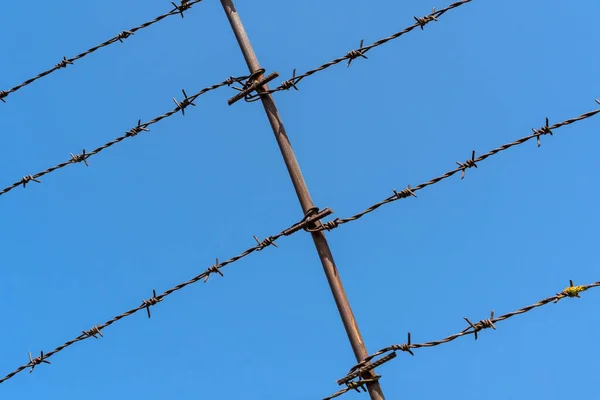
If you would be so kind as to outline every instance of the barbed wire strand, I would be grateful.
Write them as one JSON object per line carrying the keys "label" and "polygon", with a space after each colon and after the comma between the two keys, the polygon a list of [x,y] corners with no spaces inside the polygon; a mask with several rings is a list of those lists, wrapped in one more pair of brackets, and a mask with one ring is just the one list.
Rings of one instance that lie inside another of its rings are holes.
{"label": "barbed wire strand", "polygon": [[[538,148],[541,144],[540,137],[548,134],[553,135],[553,130],[591,117],[600,113],[600,108],[583,114],[577,117],[550,125],[547,117],[546,124],[539,129],[533,129],[533,134],[519,139],[513,142],[505,144],[480,156],[475,159],[475,151],[472,152],[472,157],[463,163],[457,162],[458,167],[426,182],[420,184],[414,187],[409,186],[401,191],[393,190],[394,194],[379,202],[371,206],[365,210],[350,217],[344,218],[337,218],[334,220],[326,222],[315,228],[316,231],[325,230],[331,230],[343,224],[354,221],[374,211],[383,205],[397,201],[411,196],[416,197],[416,192],[450,177],[458,172],[462,172],[462,178],[464,178],[466,169],[474,167],[477,168],[477,164],[491,156],[515,146],[522,144],[534,138],[538,138]],[[600,100],[596,100],[596,103],[600,104]]]}
{"label": "barbed wire strand", "polygon": [[[367,58],[364,54],[376,47],[380,46],[392,40],[396,39],[418,27],[422,29],[430,22],[435,21],[444,14],[449,11],[472,1],[473,0],[463,0],[454,3],[444,9],[438,10],[433,9],[432,13],[423,17],[413,17],[416,22],[412,25],[388,37],[379,40],[367,46],[363,46],[362,40],[358,49],[352,50],[345,55],[324,64],[314,69],[308,71],[300,75],[296,75],[296,70],[293,71],[293,76],[289,79],[283,82],[277,87],[261,93],[264,94],[272,94],[272,93],[293,88],[298,91],[297,84],[303,79],[337,64],[343,61],[348,60],[347,66],[350,66],[352,61],[357,58]],[[247,96],[246,100],[250,101],[260,96],[262,94],[256,94]]]}
{"label": "barbed wire strand", "polygon": [[[349,373],[343,378],[336,382],[340,385],[347,384],[348,386],[330,396],[322,400],[329,400],[339,396],[355,388],[362,381],[351,382],[352,379],[359,378],[365,372],[383,364],[395,358],[396,351],[400,351],[407,352],[414,356],[412,349],[417,349],[425,347],[433,347],[448,343],[460,337],[468,335],[474,335],[477,341],[479,331],[490,328],[496,329],[495,323],[509,319],[514,316],[526,313],[532,310],[546,305],[550,303],[555,303],[567,297],[580,297],[579,294],[592,288],[600,287],[600,281],[586,285],[574,286],[571,280],[570,285],[561,292],[554,296],[543,299],[534,304],[527,306],[515,311],[507,313],[498,317],[494,318],[494,311],[491,312],[491,317],[480,321],[476,323],[472,323],[467,317],[463,318],[470,325],[458,333],[449,336],[444,339],[417,344],[411,342],[411,335],[409,331],[408,336],[408,341],[403,344],[395,344],[382,349],[372,354],[351,368]],[[386,353],[391,353],[374,363],[369,364],[373,359]]]}
{"label": "barbed wire strand", "polygon": [[71,159],[32,175],[23,176],[22,179],[8,186],[0,191],[0,196],[21,185],[24,187],[30,182],[35,182],[40,183],[39,178],[54,171],[65,167],[71,164],[83,162],[87,165],[87,159],[120,142],[127,138],[135,136],[144,131],[149,131],[148,127],[158,122],[175,114],[180,111],[185,115],[185,109],[189,106],[195,106],[194,101],[200,96],[208,92],[226,85],[231,85],[234,83],[238,83],[248,78],[246,75],[241,77],[231,77],[219,83],[201,90],[191,96],[187,96],[185,90],[181,90],[184,96],[183,100],[179,101],[173,98],[176,105],[174,109],[147,122],[143,123],[139,119],[137,126],[128,131],[123,135],[103,145],[88,153],[84,149],[81,154],[75,155],[71,153]]}
{"label": "barbed wire strand", "polygon": [[0,101],[5,102],[5,98],[12,93],[60,69],[65,68],[69,65],[71,65],[76,61],[104,47],[106,47],[117,42],[121,42],[138,31],[148,27],[168,17],[175,15],[180,15],[183,19],[184,12],[203,0],[181,0],[179,5],[171,2],[174,7],[172,10],[138,26],[121,32],[114,37],[79,54],[72,58],[63,57],[63,59],[53,67],[41,73],[6,91],[0,91]]}
{"label": "barbed wire strand", "polygon": [[55,354],[76,343],[92,337],[97,338],[96,334],[102,336],[101,330],[124,318],[130,316],[145,308],[150,319],[150,308],[160,302],[166,297],[175,292],[202,279],[206,282],[212,273],[217,273],[223,277],[223,274],[220,269],[245,257],[256,251],[260,251],[271,245],[277,247],[275,241],[284,236],[289,236],[307,227],[314,226],[315,222],[333,213],[331,209],[325,208],[319,211],[316,207],[307,212],[303,219],[288,228],[273,236],[271,236],[261,241],[254,235],[257,244],[249,248],[240,254],[220,263],[217,259],[215,264],[208,268],[204,272],[185,282],[179,284],[158,295],[153,290],[153,296],[147,300],[143,300],[140,305],[113,318],[100,325],[95,326],[91,329],[87,331],[82,331],[82,334],[71,340],[66,342],[48,353],[41,352],[39,357],[32,358],[29,353],[30,362],[21,366],[0,380],[1,384],[27,368],[32,372],[36,366],[42,363],[51,364],[46,360]]}

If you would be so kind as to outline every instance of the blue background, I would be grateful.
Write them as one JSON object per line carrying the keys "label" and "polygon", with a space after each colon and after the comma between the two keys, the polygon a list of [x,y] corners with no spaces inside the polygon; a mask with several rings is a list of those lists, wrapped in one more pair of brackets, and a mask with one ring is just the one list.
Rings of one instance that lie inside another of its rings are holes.
{"label": "blue background", "polygon": [[[88,160],[91,166],[71,165],[0,197],[0,298],[3,313],[0,346],[2,376],[28,361],[27,352],[47,351],[151,297],[153,287],[161,292],[252,246],[254,234],[264,239],[301,219],[300,208],[260,103],[226,105],[234,90],[226,88],[201,96],[184,117],[176,115]],[[274,95],[315,203],[345,218],[407,186],[430,180],[470,157],[532,133],[548,116],[552,124],[594,109],[598,91],[599,2],[476,1],[449,12],[436,22],[374,50],[347,69],[343,63],[300,82],[299,90]],[[415,343],[436,340],[465,328],[464,316],[474,321],[512,311],[562,290],[572,278],[577,285],[598,281],[598,116],[546,135],[539,150],[534,140],[482,162],[461,181],[459,175],[418,192],[418,197],[396,202],[327,235],[369,352],[405,340],[409,330]],[[59,353],[29,375],[26,370],[0,386],[0,398],[93,399],[113,398],[174,399],[319,399],[339,389],[335,383],[355,362],[310,236],[301,232],[223,269],[224,275],[183,289],[153,308],[152,320],[142,311],[105,329],[103,340],[89,339]],[[12,94],[0,106],[0,174],[2,187],[122,135],[136,124],[172,109],[183,88],[189,93],[248,71],[219,2],[206,0],[187,12],[183,20],[175,15]],[[416,349],[414,358],[404,353],[378,370],[387,399],[490,399],[596,397],[598,374],[598,292],[591,291],[498,324],[498,328],[431,349]],[[288,79],[293,68],[306,71],[356,48],[405,28],[439,4],[408,1],[285,2],[269,0],[236,3],[263,67]],[[169,2],[153,0],[63,2],[1,2],[0,89],[8,89],[62,60],[171,9]],[[341,398],[364,399],[368,395],[351,392]]]}

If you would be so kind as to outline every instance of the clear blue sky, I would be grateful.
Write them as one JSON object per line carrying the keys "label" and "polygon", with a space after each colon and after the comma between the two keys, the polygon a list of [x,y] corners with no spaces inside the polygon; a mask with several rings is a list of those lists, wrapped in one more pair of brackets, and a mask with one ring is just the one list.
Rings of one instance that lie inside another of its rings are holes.
{"label": "clear blue sky", "polygon": [[[50,350],[150,297],[198,274],[218,259],[225,260],[254,245],[253,234],[264,239],[301,219],[301,211],[260,103],[226,105],[234,90],[227,87],[198,98],[196,107],[152,126],[151,131],[125,141],[88,160],[91,166],[71,165],[0,197],[2,329],[0,335],[0,376],[27,362],[27,353]],[[598,2],[472,1],[426,26],[372,51],[346,68],[344,63],[302,81],[299,90],[274,95],[316,205],[333,209],[338,217],[351,215],[407,186],[430,180],[470,157],[526,135],[542,125],[547,115],[552,123],[595,109],[599,97]],[[571,278],[579,285],[600,280],[597,257],[599,116],[558,130],[537,149],[535,140],[492,157],[467,172],[420,191],[417,197],[396,202],[327,235],[369,351],[404,341],[409,330],[415,343],[438,339],[466,328],[463,316],[475,321],[512,311],[562,290]],[[89,339],[60,352],[30,374],[26,370],[0,385],[0,398],[91,399],[320,399],[339,389],[335,383],[355,362],[309,234],[301,232],[223,269],[225,276],[187,287],[154,307],[150,321],[143,311],[106,328],[102,340]],[[248,71],[218,0],[204,0],[182,18],[172,17],[83,59],[8,96],[0,108],[0,187],[112,140],[137,124],[172,109],[183,88],[189,93]],[[415,350],[415,358],[405,353],[378,369],[387,399],[562,399],[575,393],[581,398],[596,397],[600,292],[594,290],[509,320],[481,333],[477,343],[469,336],[436,348]],[[267,0],[256,5],[240,0],[236,3],[262,65],[286,79],[296,67],[300,73],[348,52],[365,39],[365,45],[407,27],[414,18],[450,4],[407,1],[286,2]],[[0,90],[6,90],[58,62],[171,9],[169,1],[147,0],[85,2],[67,0],[59,2],[2,2]],[[368,395],[351,392],[341,398],[366,399]]]}

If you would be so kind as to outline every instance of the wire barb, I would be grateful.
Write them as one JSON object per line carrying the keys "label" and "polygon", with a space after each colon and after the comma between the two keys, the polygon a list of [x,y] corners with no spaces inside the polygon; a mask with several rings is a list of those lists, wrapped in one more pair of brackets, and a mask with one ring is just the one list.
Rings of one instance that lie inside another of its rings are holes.
{"label": "wire barb", "polygon": [[360,44],[359,49],[352,50],[348,52],[346,56],[348,60],[347,67],[349,67],[354,59],[361,57],[365,59],[369,59],[364,54],[365,50],[363,49],[364,39],[360,41]]}
{"label": "wire barb", "polygon": [[490,319],[485,319],[473,324],[468,318],[464,317],[465,321],[471,326],[463,331],[464,332],[472,328],[472,332],[476,341],[478,338],[478,332],[484,329],[492,328],[496,331],[496,328],[493,322],[494,318],[494,312],[492,309]]}
{"label": "wire barb", "polygon": [[52,363],[44,359],[44,354],[41,350],[40,355],[40,356],[33,358],[32,357],[31,353],[28,353],[30,362],[27,366],[30,366],[30,373],[33,372],[34,368],[42,363],[50,364]]}
{"label": "wire barb", "polygon": [[532,129],[532,130],[537,138],[537,146],[540,147],[541,145],[540,136],[542,135],[549,134],[553,137],[553,133],[549,126],[549,120],[546,116],[546,125],[537,130],[533,128]]}
{"label": "wire barb", "polygon": [[121,32],[115,37],[119,40],[119,42],[123,43],[123,40],[128,38],[129,37],[134,34],[134,32],[126,30],[125,30]]}
{"label": "wire barb", "polygon": [[426,24],[433,21],[438,21],[436,17],[436,10],[437,9],[433,8],[432,13],[423,17],[419,18],[415,16],[413,17],[422,30],[423,30]]}
{"label": "wire barb", "polygon": [[21,182],[20,180],[20,185],[21,183],[24,189],[28,183],[31,181],[38,183],[40,183],[42,182],[36,179],[31,175],[26,175],[28,176],[23,176]]}
{"label": "wire barb", "polygon": [[87,159],[89,156],[86,152],[84,148],[82,151],[82,154],[75,155],[72,153],[70,153],[72,162],[76,163],[80,162],[84,162],[86,166],[90,167],[89,166],[88,162],[87,164]]}
{"label": "wire barb", "polygon": [[272,237],[272,236],[267,238],[262,241],[261,241],[256,237],[258,236],[253,236],[257,243],[257,251],[260,251],[267,247],[272,245],[277,248],[278,247],[276,243],[275,242],[276,238]]}
{"label": "wire barb", "polygon": [[397,199],[405,198],[410,196],[417,197],[413,190],[412,190],[410,185],[408,185],[408,187],[399,192],[398,192],[394,189],[393,188],[394,195],[395,195]]}
{"label": "wire barb", "polygon": [[55,65],[56,70],[57,69],[66,68],[68,64],[69,65],[73,65],[73,61],[72,60],[68,60],[65,56],[61,62]]}
{"label": "wire barb", "polygon": [[561,299],[565,297],[571,297],[571,298],[575,297],[580,298],[579,293],[580,293],[588,289],[587,287],[579,285],[580,286],[574,286],[573,282],[574,281],[570,280],[570,286],[566,287],[562,292],[556,294],[557,297],[554,303],[556,303]]}
{"label": "wire barb", "polygon": [[153,288],[153,296],[147,300],[142,300],[143,304],[143,307],[145,307],[147,311],[148,318],[152,318],[151,317],[150,307],[155,305],[162,301],[162,297],[157,297],[156,292]]}
{"label": "wire barb", "polygon": [[408,336],[407,343],[401,344],[396,346],[395,349],[396,350],[407,352],[412,356],[414,356],[414,354],[411,349],[412,344],[411,343],[411,334],[412,333],[408,332]]}
{"label": "wire barb", "polygon": [[178,5],[173,2],[170,3],[174,6],[178,13],[180,13],[182,20],[184,17],[184,11],[190,8],[191,8],[192,4],[189,4],[189,0],[181,0],[181,1],[180,5]]}
{"label": "wire barb", "polygon": [[82,333],[86,338],[89,337],[93,337],[96,339],[98,339],[99,338],[95,335],[100,335],[100,337],[103,337],[103,335],[101,331],[101,327],[97,326],[93,326],[90,330],[87,331],[83,331],[82,329]]}
{"label": "wire barb", "polygon": [[210,267],[206,270],[206,276],[204,280],[204,284],[205,283],[207,282],[209,278],[211,273],[217,273],[222,277],[225,275],[220,271],[219,266],[219,261],[217,257],[214,265]]}
{"label": "wire barb", "polygon": [[184,99],[180,102],[178,102],[174,97],[173,100],[177,107],[177,111],[181,111],[183,116],[185,116],[185,111],[184,113],[185,108],[191,105],[191,106],[195,106],[197,105],[193,103],[193,99],[187,96],[186,92],[182,88],[182,92],[184,96]]}
{"label": "wire barb", "polygon": [[465,169],[473,167],[477,168],[477,166],[475,160],[475,152],[473,149],[471,159],[466,160],[464,163],[456,162],[456,164],[461,168],[458,168],[462,171],[461,178],[462,179],[464,179],[465,175]]}
{"label": "wire barb", "polygon": [[296,85],[296,68],[294,68],[293,71],[292,78],[289,79],[283,82],[282,82],[280,86],[282,90],[288,90],[292,88],[292,87],[297,91],[299,90],[297,86]]}
{"label": "wire barb", "polygon": [[144,131],[144,132],[148,132],[151,130],[147,129],[148,124],[143,124],[141,123],[141,119],[139,119],[136,127],[133,128],[126,132],[125,137],[132,137]]}

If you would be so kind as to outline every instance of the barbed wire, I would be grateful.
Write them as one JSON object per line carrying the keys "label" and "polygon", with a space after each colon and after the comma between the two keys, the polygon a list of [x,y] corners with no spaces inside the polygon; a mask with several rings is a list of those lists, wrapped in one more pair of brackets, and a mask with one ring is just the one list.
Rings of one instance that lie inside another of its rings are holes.
{"label": "barbed wire", "polygon": [[137,125],[122,135],[113,140],[108,142],[92,151],[88,152],[84,149],[81,154],[75,155],[71,152],[71,159],[32,175],[23,176],[20,180],[13,183],[0,191],[0,196],[21,185],[25,188],[29,182],[41,183],[38,178],[69,165],[82,162],[88,167],[87,159],[120,142],[127,138],[133,137],[140,133],[149,131],[148,127],[181,111],[182,115],[185,115],[185,109],[189,106],[195,106],[194,101],[200,96],[208,92],[226,85],[228,86],[234,83],[239,83],[247,79],[249,76],[235,77],[233,76],[219,83],[205,88],[190,96],[186,94],[185,90],[181,90],[185,99],[179,101],[173,98],[176,105],[174,109],[147,122],[143,123],[139,119]]}
{"label": "barbed wire", "polygon": [[[461,180],[464,178],[466,169],[474,167],[477,168],[477,164],[491,156],[517,145],[523,144],[533,138],[537,138],[538,147],[541,147],[540,136],[549,134],[553,136],[553,130],[593,116],[600,113],[600,108],[583,114],[577,117],[569,119],[550,125],[547,117],[546,124],[539,129],[533,129],[533,134],[519,139],[513,142],[505,144],[482,155],[476,158],[474,149],[471,158],[463,162],[456,162],[458,167],[426,182],[420,184],[414,187],[409,186],[401,191],[392,190],[394,194],[362,211],[350,217],[344,218],[338,218],[324,223],[314,229],[315,231],[328,230],[334,229],[340,225],[356,220],[386,204],[409,197],[417,197],[415,192],[437,183],[452,176],[458,172],[462,172]],[[595,100],[599,105],[600,100]]]}
{"label": "barbed wire", "polygon": [[194,5],[204,0],[181,0],[179,5],[171,2],[174,7],[172,10],[138,26],[121,32],[114,37],[79,54],[72,58],[63,57],[63,59],[53,67],[41,73],[6,91],[0,91],[0,101],[5,102],[5,98],[12,93],[60,69],[65,68],[69,65],[71,65],[76,61],[102,48],[118,42],[122,42],[137,31],[148,27],[168,17],[175,15],[181,15],[182,19],[184,16],[184,11],[188,10]]}
{"label": "barbed wire", "polygon": [[158,296],[153,289],[153,296],[147,300],[143,300],[140,305],[112,318],[101,325],[97,325],[86,331],[84,330],[80,335],[73,339],[66,342],[48,353],[40,352],[40,356],[33,358],[29,352],[29,362],[21,366],[1,379],[0,383],[2,383],[29,367],[31,373],[37,365],[42,363],[51,364],[46,360],[55,354],[76,343],[92,337],[98,339],[98,334],[103,338],[102,330],[123,318],[130,316],[145,308],[149,319],[151,317],[150,308],[160,302],[166,297],[175,292],[202,279],[207,282],[211,274],[218,274],[224,276],[220,269],[245,257],[256,251],[260,251],[267,247],[272,246],[277,247],[275,241],[284,236],[289,236],[301,230],[310,228],[316,222],[333,213],[332,209],[326,208],[320,210],[316,207],[307,211],[303,219],[277,234],[269,237],[261,241],[254,235],[257,244],[238,255],[233,257],[226,261],[220,262],[217,257],[215,264],[208,268],[204,272],[185,282],[179,284],[167,290]]}
{"label": "barbed wire", "polygon": [[[495,154],[535,138],[540,146],[540,136],[548,134],[553,135],[553,130],[593,116],[600,113],[598,109],[550,126],[546,117],[546,124],[539,129],[533,129],[533,134],[504,145],[476,158],[473,150],[471,158],[463,162],[457,162],[458,167],[440,176],[413,188],[409,186],[398,193],[395,189],[393,195],[361,212],[348,218],[338,218],[325,223],[317,223],[333,212],[329,209],[319,210],[315,208],[308,211],[301,221],[275,235],[261,241],[254,235],[257,245],[249,248],[240,254],[220,263],[219,259],[202,273],[157,295],[155,289],[151,298],[142,301],[140,305],[88,330],[83,330],[80,335],[47,353],[42,352],[35,358],[29,352],[29,362],[21,366],[1,379],[0,384],[29,368],[31,373],[35,367],[43,363],[50,364],[49,358],[59,352],[76,343],[92,337],[96,338],[103,337],[102,330],[122,319],[145,309],[149,319],[151,316],[150,307],[156,305],[169,295],[203,279],[206,284],[211,274],[223,275],[221,268],[253,253],[272,245],[277,247],[275,241],[284,236],[288,236],[303,229],[310,232],[334,229],[343,224],[354,221],[384,205],[411,196],[417,197],[415,192],[448,178],[460,171],[464,179],[466,169],[473,167],[477,168],[478,163]],[[370,378],[362,378],[365,373],[394,359],[397,351],[407,352],[414,356],[412,349],[437,346],[467,335],[474,335],[477,341],[479,331],[490,328],[496,329],[496,323],[567,297],[579,297],[579,293],[600,286],[600,281],[585,286],[574,286],[571,280],[570,286],[554,296],[541,300],[534,304],[495,318],[492,310],[490,318],[473,323],[467,318],[463,318],[470,325],[460,332],[440,340],[416,344],[411,343],[411,335],[409,331],[407,343],[391,345],[372,354],[350,369],[349,373],[336,383],[347,386],[323,400],[333,399],[351,390],[366,390],[363,385],[380,379],[380,375]],[[200,95],[223,86],[249,80],[241,90],[242,94],[232,99],[244,98],[248,101],[257,100],[261,94],[249,95],[242,91],[248,89],[251,76],[231,77],[221,83],[205,88],[190,97],[182,90],[184,99],[180,101],[173,99],[176,105],[175,109],[144,123],[139,120],[136,126],[121,136],[88,153],[84,149],[81,154],[71,154],[71,159],[33,175],[28,175],[0,191],[0,196],[21,185],[25,188],[28,182],[39,182],[38,178],[71,164],[83,162],[88,167],[88,158],[121,141],[145,131],[149,131],[148,127],[180,111],[185,115],[184,110],[189,106],[195,106],[194,102]],[[473,0],[461,0],[443,9],[420,18],[414,17],[416,23],[401,31],[364,47],[362,40],[359,48],[351,51],[343,56],[297,76],[295,68],[291,78],[283,82],[279,86],[264,93],[272,93],[293,88],[298,91],[297,84],[303,79],[348,59],[347,67],[351,65],[352,61],[360,57],[367,59],[365,55],[369,50],[382,45],[407,33],[418,27],[422,29],[430,22],[435,21],[448,11],[458,7]],[[137,31],[152,25],[169,16],[179,14],[183,17],[183,12],[202,0],[181,0],[180,5],[173,3],[173,10],[139,26],[122,32],[113,38],[98,45],[70,59],[65,58],[52,68],[6,91],[0,91],[0,100],[4,103],[6,97],[10,94],[102,48],[127,38]],[[372,360],[383,355],[383,357],[373,362]]]}
{"label": "barbed wire", "polygon": [[[534,304],[527,306],[515,311],[507,313],[495,318],[493,309],[489,319],[484,319],[473,324],[467,317],[463,318],[470,325],[458,333],[449,336],[444,339],[417,344],[411,342],[411,335],[409,331],[407,343],[401,344],[395,344],[382,349],[372,354],[359,363],[352,367],[347,375],[337,381],[338,385],[346,384],[346,387],[322,400],[329,400],[339,396],[351,390],[357,390],[363,386],[367,381],[359,378],[365,373],[395,358],[397,351],[407,352],[414,356],[412,349],[417,349],[425,347],[433,347],[448,343],[460,337],[468,335],[473,335],[477,341],[479,331],[490,328],[496,330],[496,323],[527,312],[550,303],[555,303],[567,297],[580,297],[579,293],[600,286],[600,281],[586,285],[574,286],[571,280],[570,285],[562,291],[554,296],[543,299]],[[384,354],[389,353],[377,361],[369,363],[375,358]],[[358,378],[357,382],[351,380]]]}
{"label": "barbed wire", "polygon": [[[314,69],[308,71],[300,75],[296,75],[296,69],[293,70],[293,76],[289,79],[281,83],[278,87],[262,92],[262,94],[271,94],[276,92],[293,88],[298,91],[297,84],[303,79],[316,73],[324,70],[343,61],[348,60],[347,67],[351,65],[352,61],[360,57],[366,59],[365,53],[374,48],[380,46],[405,34],[410,32],[419,26],[422,31],[429,22],[436,21],[441,16],[447,12],[464,4],[471,2],[473,0],[463,0],[454,3],[443,9],[439,10],[433,9],[432,13],[423,17],[413,17],[416,22],[412,25],[388,37],[379,40],[367,46],[363,46],[363,41],[361,40],[359,48],[352,50],[345,55],[324,64]],[[246,101],[254,101],[262,95],[258,93],[246,96]]]}

